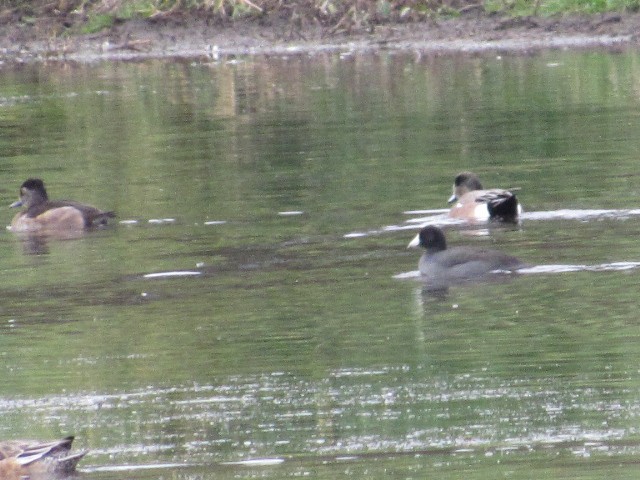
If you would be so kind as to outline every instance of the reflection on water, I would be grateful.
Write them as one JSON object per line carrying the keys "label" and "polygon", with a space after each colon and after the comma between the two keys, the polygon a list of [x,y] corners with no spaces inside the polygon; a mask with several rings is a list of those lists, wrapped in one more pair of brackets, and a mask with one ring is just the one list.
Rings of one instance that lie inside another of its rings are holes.
{"label": "reflection on water", "polygon": [[[636,187],[640,63],[636,52],[549,52],[531,56],[432,56],[385,52],[366,55],[271,56],[205,63],[169,62],[35,65],[0,69],[0,134],[5,182],[0,188],[8,205],[22,179],[38,174],[66,196],[115,209],[122,220],[111,228],[70,240],[48,239],[29,248],[9,232],[1,236],[0,339],[3,379],[0,385],[0,437],[54,438],[75,432],[79,447],[91,450],[80,466],[88,480],[143,479],[279,478],[309,476],[316,478],[460,477],[471,478],[635,478],[640,434],[636,278],[640,261],[640,192]],[[419,255],[404,248],[419,224],[445,225],[450,243],[492,247],[526,260],[533,267],[508,280],[453,287],[442,296],[425,295],[419,281],[399,281],[394,275],[415,270]],[[452,175],[462,170],[474,170],[491,185],[517,185],[526,211],[517,225],[465,224],[445,217]]]}
{"label": "reflection on water", "polygon": [[[584,271],[620,271],[634,269],[640,267],[640,262],[614,262],[614,263],[594,265],[539,265],[518,269],[513,272],[519,274],[545,274],[562,273]],[[420,273],[417,269],[413,271],[393,275],[397,279],[420,279]],[[495,271],[496,274],[500,274],[500,271]]]}
{"label": "reflection on water", "polygon": [[[108,432],[129,431],[131,418],[144,418],[147,426],[190,425],[194,429],[171,432],[153,428],[145,436],[150,443],[144,447],[127,444],[118,447],[94,448],[85,470],[89,472],[169,468],[179,462],[181,467],[205,464],[269,465],[315,457],[335,461],[349,454],[353,460],[398,454],[451,456],[463,453],[471,457],[489,458],[508,452],[552,451],[581,456],[603,451],[608,455],[637,453],[640,443],[626,439],[625,422],[636,420],[640,413],[637,403],[622,408],[619,398],[604,389],[587,385],[567,392],[562,377],[536,372],[521,378],[517,384],[507,384],[490,374],[497,366],[490,366],[473,374],[437,374],[433,367],[407,365],[393,368],[337,370],[316,381],[281,373],[257,376],[240,376],[210,385],[134,390],[125,394],[62,396],[3,402],[2,410],[29,409],[34,417],[96,410],[92,428]],[[242,425],[252,425],[250,436],[242,433]]]}
{"label": "reflection on water", "polygon": [[[355,238],[378,234],[385,232],[391,232],[405,230],[417,230],[429,225],[437,226],[474,225],[492,224],[485,221],[471,222],[449,217],[447,213],[449,209],[437,209],[433,210],[405,211],[404,215],[427,214],[432,214],[425,217],[418,217],[407,219],[404,224],[396,225],[388,225],[378,229],[369,230],[365,232],[353,232],[345,234],[344,238]],[[598,209],[579,210],[575,209],[560,209],[562,210],[531,212],[524,212],[520,215],[519,224],[525,221],[574,220],[587,221],[607,218],[624,220],[630,217],[640,215],[640,209],[622,209],[618,210],[608,209],[604,210]],[[488,232],[488,230],[482,230],[474,229],[475,235],[479,232]]]}

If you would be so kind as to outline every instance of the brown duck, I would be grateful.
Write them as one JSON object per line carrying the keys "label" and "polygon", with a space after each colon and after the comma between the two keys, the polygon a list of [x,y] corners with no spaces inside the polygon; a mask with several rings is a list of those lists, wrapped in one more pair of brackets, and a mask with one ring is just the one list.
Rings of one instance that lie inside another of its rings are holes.
{"label": "brown duck", "polygon": [[74,472],[77,464],[87,452],[83,451],[74,454],[70,452],[74,436],[69,436],[60,440],[49,442],[30,441],[26,440],[0,441],[0,480],[48,480],[54,478],[61,478]]}
{"label": "brown duck", "polygon": [[32,178],[25,181],[20,188],[20,199],[12,204],[11,207],[24,207],[22,211],[15,215],[11,223],[11,230],[15,232],[56,232],[60,233],[78,231],[106,224],[109,218],[115,217],[115,213],[111,211],[102,211],[92,206],[73,201],[66,200],[54,201],[49,200],[43,181],[36,178]]}

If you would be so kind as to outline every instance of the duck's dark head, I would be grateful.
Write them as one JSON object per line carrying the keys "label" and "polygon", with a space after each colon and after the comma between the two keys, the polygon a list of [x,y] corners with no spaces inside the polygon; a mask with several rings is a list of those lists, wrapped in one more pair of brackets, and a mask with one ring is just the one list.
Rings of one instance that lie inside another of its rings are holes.
{"label": "duck's dark head", "polygon": [[419,246],[426,249],[428,253],[435,253],[441,251],[446,250],[446,241],[444,233],[440,228],[433,226],[423,227],[413,240],[409,243],[408,247],[417,247]]}
{"label": "duck's dark head", "polygon": [[453,187],[453,193],[447,202],[451,203],[460,198],[466,193],[477,190],[482,190],[483,188],[479,178],[474,174],[470,172],[462,172],[455,177]]}
{"label": "duck's dark head", "polygon": [[49,199],[43,182],[41,179],[31,178],[28,179],[21,185],[19,195],[20,199],[9,206],[13,208],[22,206],[28,209],[30,207],[46,201]]}

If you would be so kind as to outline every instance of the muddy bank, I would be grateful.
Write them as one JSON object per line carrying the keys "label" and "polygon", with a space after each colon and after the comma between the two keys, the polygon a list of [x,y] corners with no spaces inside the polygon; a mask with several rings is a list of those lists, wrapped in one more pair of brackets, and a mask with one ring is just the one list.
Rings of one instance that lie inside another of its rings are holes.
{"label": "muddy bank", "polygon": [[53,36],[43,28],[3,25],[0,29],[0,60],[4,62],[53,61],[88,62],[106,60],[142,60],[150,58],[215,58],[230,55],[311,53],[323,51],[368,51],[382,49],[414,50],[428,54],[457,52],[506,51],[525,52],[548,48],[615,48],[637,47],[640,43],[640,14],[607,14],[588,16],[566,16],[554,18],[513,18],[497,15],[489,15],[481,12],[468,14],[454,19],[430,20],[418,23],[378,25],[366,32],[336,32],[320,27],[299,29],[287,22],[256,22],[248,20],[225,25],[213,25],[196,18],[172,22],[130,21],[113,27],[107,31],[90,35]]}

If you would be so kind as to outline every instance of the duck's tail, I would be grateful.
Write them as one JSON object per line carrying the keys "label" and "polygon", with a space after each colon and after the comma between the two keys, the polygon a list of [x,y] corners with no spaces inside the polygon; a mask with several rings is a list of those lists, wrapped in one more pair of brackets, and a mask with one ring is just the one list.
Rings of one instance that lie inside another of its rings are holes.
{"label": "duck's tail", "polygon": [[505,222],[517,222],[520,211],[520,209],[517,197],[512,192],[506,191],[496,195],[489,199],[488,198],[487,206],[491,220],[493,219]]}
{"label": "duck's tail", "polygon": [[61,474],[70,474],[75,472],[78,462],[89,452],[86,450],[61,458],[56,458],[56,464],[54,468],[55,472]]}
{"label": "duck's tail", "polygon": [[107,211],[105,212],[101,212],[94,217],[91,222],[91,226],[103,226],[107,225],[109,219],[114,217],[115,219],[116,215],[114,211]]}
{"label": "duck's tail", "polygon": [[34,443],[25,447],[23,452],[16,457],[17,462],[22,466],[26,467],[36,462],[47,462],[49,470],[58,473],[64,473],[66,474],[74,472],[78,463],[88,451],[83,451],[69,455],[74,437],[70,435],[60,440],[46,443]]}

